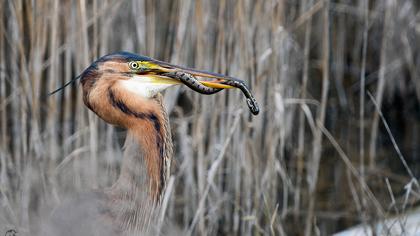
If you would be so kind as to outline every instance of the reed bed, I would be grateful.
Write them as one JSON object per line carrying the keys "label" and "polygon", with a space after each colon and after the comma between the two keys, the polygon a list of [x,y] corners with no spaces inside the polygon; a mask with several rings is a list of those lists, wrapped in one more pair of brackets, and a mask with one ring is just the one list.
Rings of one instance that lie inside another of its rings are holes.
{"label": "reed bed", "polygon": [[420,6],[417,0],[279,0],[223,0],[219,1],[203,0],[110,0],[20,1],[4,0],[0,4],[0,233],[15,228],[20,235],[34,235],[40,231],[40,219],[47,217],[51,209],[72,193],[112,185],[118,174],[125,131],[106,124],[84,106],[79,85],[73,84],[57,95],[47,96],[49,92],[75,77],[95,59],[109,53],[123,50],[146,55],[176,64],[232,75],[247,81],[260,103],[260,116],[251,116],[240,91],[225,91],[212,96],[204,96],[182,87],[165,91],[165,103],[170,116],[176,158],[172,194],[167,200],[165,222],[171,222],[179,231],[194,235],[327,235],[357,224],[371,225],[382,219],[414,211],[419,200],[420,147]]}

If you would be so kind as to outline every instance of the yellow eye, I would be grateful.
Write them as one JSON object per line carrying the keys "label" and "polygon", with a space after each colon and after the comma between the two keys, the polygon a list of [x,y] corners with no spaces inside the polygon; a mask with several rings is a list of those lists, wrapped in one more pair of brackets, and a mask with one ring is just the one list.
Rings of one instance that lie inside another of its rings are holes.
{"label": "yellow eye", "polygon": [[135,61],[131,61],[133,62],[129,62],[129,65],[130,69],[134,70],[138,70],[140,67],[139,63]]}

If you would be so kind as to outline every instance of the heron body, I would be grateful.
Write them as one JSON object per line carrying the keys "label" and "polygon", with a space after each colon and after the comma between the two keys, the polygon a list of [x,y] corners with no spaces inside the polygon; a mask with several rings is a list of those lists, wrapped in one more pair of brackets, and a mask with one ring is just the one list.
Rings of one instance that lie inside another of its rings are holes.
{"label": "heron body", "polygon": [[[198,92],[206,94],[216,93],[223,89],[237,87],[246,90],[250,94],[243,82],[223,75],[176,66],[147,57],[125,52],[119,52],[102,57],[93,63],[79,76],[83,92],[83,100],[86,106],[107,123],[127,129],[127,135],[124,147],[124,152],[120,174],[116,182],[112,186],[89,197],[80,198],[93,208],[82,207],[81,211],[90,211],[81,215],[92,215],[92,220],[99,225],[106,225],[109,230],[117,235],[128,232],[145,232],[152,225],[156,218],[161,200],[169,177],[173,151],[171,135],[168,117],[165,110],[160,92],[175,85],[184,84]],[[55,220],[59,225],[68,214],[61,215],[57,212]],[[211,78],[211,80],[199,80],[195,77]],[[77,214],[70,218],[79,219]],[[90,235],[85,231],[83,235]],[[59,231],[61,236],[64,230]],[[70,207],[74,203],[69,203]]]}

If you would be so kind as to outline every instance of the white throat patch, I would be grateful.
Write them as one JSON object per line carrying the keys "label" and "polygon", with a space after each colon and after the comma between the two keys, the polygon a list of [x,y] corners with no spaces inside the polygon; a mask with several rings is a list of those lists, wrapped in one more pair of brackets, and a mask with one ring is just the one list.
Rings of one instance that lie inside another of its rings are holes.
{"label": "white throat patch", "polygon": [[162,91],[169,87],[176,85],[176,83],[170,84],[172,83],[160,83],[154,80],[154,79],[147,76],[136,75],[136,76],[131,77],[133,78],[127,80],[123,80],[119,82],[123,87],[123,88],[136,94],[146,98],[150,98],[156,95],[157,93]]}

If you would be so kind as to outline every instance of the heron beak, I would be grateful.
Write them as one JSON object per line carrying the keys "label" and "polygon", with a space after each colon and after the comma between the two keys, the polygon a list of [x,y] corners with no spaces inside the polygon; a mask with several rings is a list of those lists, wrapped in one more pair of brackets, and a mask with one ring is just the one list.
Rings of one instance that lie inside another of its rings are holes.
{"label": "heron beak", "polygon": [[175,79],[169,77],[151,73],[152,74],[144,74],[140,76],[141,78],[141,82],[144,82],[159,85],[176,85],[181,84],[183,83]]}
{"label": "heron beak", "polygon": [[[246,98],[247,104],[252,114],[257,115],[259,112],[259,107],[257,102],[250,90],[244,82],[235,78],[215,73],[178,66],[160,61],[155,60],[151,61],[143,62],[142,66],[144,67],[147,72],[146,76],[154,78],[154,81],[166,87],[168,83],[173,84],[181,84],[181,82],[197,92],[204,94],[213,94],[218,92],[223,89],[237,88],[242,91]],[[181,72],[183,73],[176,73]]]}
{"label": "heron beak", "polygon": [[152,62],[147,62],[147,68],[153,72],[153,74],[147,74],[147,76],[153,78],[155,83],[168,84],[183,84],[174,78],[167,76],[162,76],[162,74],[173,72],[184,72],[192,75],[203,85],[211,88],[220,89],[229,89],[236,88],[230,85],[223,84],[224,81],[231,80],[235,80],[235,79],[227,76],[215,73],[193,69],[179,66],[156,60],[150,61]]}

